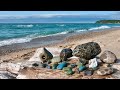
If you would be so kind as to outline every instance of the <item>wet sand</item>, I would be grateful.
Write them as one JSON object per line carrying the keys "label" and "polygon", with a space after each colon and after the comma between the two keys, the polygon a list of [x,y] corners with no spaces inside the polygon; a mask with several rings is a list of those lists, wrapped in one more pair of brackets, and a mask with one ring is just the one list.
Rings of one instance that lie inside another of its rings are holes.
{"label": "wet sand", "polygon": [[88,32],[79,34],[80,33],[73,34],[59,35],[55,36],[51,36],[39,38],[35,39],[30,42],[18,44],[16,44],[5,46],[0,47],[0,61],[5,61],[3,62],[12,61],[27,60],[31,57],[32,57],[36,49],[40,47],[57,47],[58,49],[61,48],[69,48],[74,49],[77,45],[93,41],[94,42],[96,42],[101,45],[100,46],[102,49],[102,53],[105,50],[109,50],[115,53],[118,59],[120,58],[120,52],[119,54],[120,49],[120,45],[119,47],[120,41],[120,28],[112,28],[114,29],[106,30],[101,30]]}

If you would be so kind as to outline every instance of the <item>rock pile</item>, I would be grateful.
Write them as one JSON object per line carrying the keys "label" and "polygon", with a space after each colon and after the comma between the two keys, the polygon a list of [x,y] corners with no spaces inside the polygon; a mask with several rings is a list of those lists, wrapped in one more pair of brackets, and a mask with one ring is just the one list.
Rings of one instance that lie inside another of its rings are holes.
{"label": "rock pile", "polygon": [[[94,74],[94,71],[96,71],[98,75],[108,75],[113,73],[113,68],[107,66],[109,66],[109,63],[110,64],[115,63],[117,58],[116,58],[115,54],[110,51],[105,51],[100,55],[102,56],[98,57],[96,56],[99,55],[101,53],[101,49],[98,43],[94,42],[87,42],[89,43],[82,44],[75,47],[73,51],[69,48],[64,48],[66,49],[61,50],[60,54],[57,56],[55,56],[53,57],[52,53],[45,48],[43,48],[43,50],[41,54],[40,53],[40,58],[41,58],[43,62],[40,63],[40,65],[34,64],[32,65],[36,65],[36,67],[41,66],[40,68],[44,68],[51,69],[55,70],[55,69],[59,70],[63,70],[67,75],[71,75],[75,73],[85,72],[84,73],[84,75],[88,75],[89,76]],[[76,60],[76,62],[72,62],[72,60]],[[108,64],[108,65],[104,66],[106,65],[104,64]]]}

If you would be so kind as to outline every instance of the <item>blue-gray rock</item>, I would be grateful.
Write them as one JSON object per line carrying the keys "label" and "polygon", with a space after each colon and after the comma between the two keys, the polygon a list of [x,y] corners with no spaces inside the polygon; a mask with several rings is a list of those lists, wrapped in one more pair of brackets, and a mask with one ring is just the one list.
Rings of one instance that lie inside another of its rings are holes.
{"label": "blue-gray rock", "polygon": [[77,66],[76,64],[72,64],[70,65],[72,69],[73,68]]}
{"label": "blue-gray rock", "polygon": [[67,64],[66,62],[63,62],[61,63],[57,66],[57,69],[61,70],[68,65]]}
{"label": "blue-gray rock", "polygon": [[75,49],[74,49],[72,54],[75,56],[86,59],[87,60],[93,59],[94,58],[99,54],[101,53],[101,48],[98,43],[94,42],[87,42],[89,43],[82,44],[75,47]]}
{"label": "blue-gray rock", "polygon": [[88,75],[89,76],[93,75],[93,72],[95,71],[91,70],[85,70],[84,73],[84,75]]}
{"label": "blue-gray rock", "polygon": [[66,61],[68,57],[69,58],[73,56],[72,54],[72,50],[68,48],[64,49],[60,52],[60,58],[62,61]]}

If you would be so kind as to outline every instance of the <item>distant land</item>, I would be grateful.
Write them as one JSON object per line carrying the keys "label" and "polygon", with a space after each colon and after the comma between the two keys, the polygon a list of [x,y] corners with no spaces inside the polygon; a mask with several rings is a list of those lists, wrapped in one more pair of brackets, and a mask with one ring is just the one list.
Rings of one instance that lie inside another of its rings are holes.
{"label": "distant land", "polygon": [[120,20],[100,20],[95,22],[97,23],[106,24],[104,23],[108,24],[113,23],[118,23],[116,24],[120,23]]}

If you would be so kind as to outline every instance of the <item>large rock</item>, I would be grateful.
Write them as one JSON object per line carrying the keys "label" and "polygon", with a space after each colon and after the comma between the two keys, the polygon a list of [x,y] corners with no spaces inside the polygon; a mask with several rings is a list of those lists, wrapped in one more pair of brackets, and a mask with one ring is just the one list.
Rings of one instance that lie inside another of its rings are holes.
{"label": "large rock", "polygon": [[53,55],[45,48],[43,48],[42,53],[40,55],[40,59],[44,62],[53,58]]}
{"label": "large rock", "polygon": [[113,52],[109,51],[105,51],[101,54],[100,59],[101,60],[106,63],[111,64],[115,62],[116,62],[117,58],[115,54]]}
{"label": "large rock", "polygon": [[[40,54],[43,53],[43,48],[38,48],[34,54],[28,61],[31,61],[29,62],[34,61],[42,62],[43,64],[43,60],[40,58]],[[53,47],[47,47],[47,50],[51,52],[53,56],[53,57],[58,56],[59,56],[60,53],[62,49]]]}
{"label": "large rock", "polygon": [[84,58],[88,60],[91,59],[95,58],[100,52],[101,54],[101,49],[98,43],[94,42],[87,42],[89,43],[82,44],[75,47],[75,49],[74,49],[72,54],[75,56],[82,58]]}
{"label": "large rock", "polygon": [[62,61],[66,61],[68,57],[69,58],[72,57],[72,50],[68,48],[64,49],[60,52],[60,58]]}
{"label": "large rock", "polygon": [[107,67],[103,67],[99,69],[98,68],[97,73],[99,75],[108,75],[113,73],[113,68]]}

